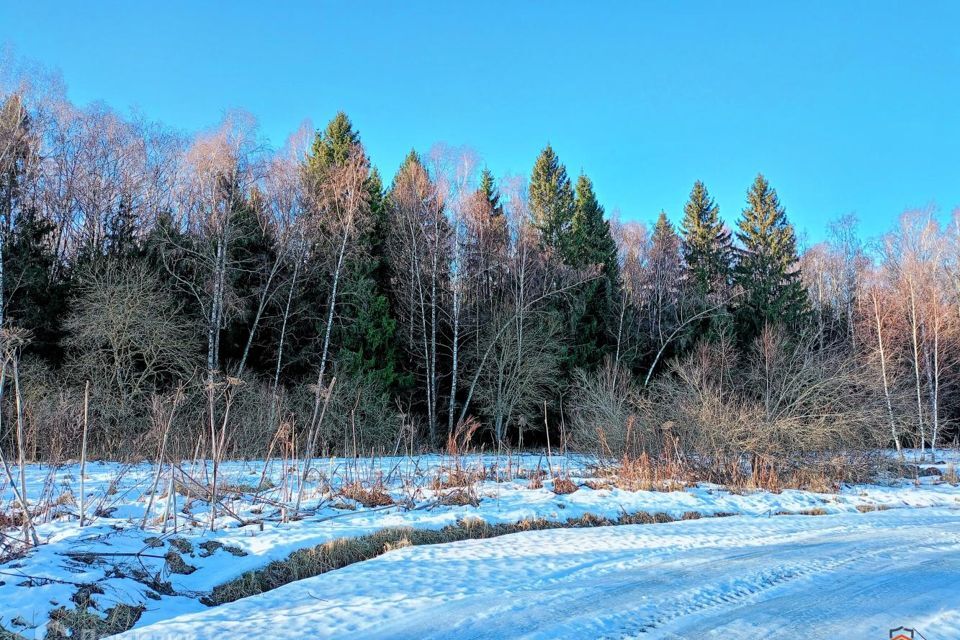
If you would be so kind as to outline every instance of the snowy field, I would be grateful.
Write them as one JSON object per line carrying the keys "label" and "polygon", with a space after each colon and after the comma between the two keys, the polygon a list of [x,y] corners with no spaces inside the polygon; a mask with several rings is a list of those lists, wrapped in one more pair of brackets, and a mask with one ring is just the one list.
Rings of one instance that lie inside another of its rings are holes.
{"label": "snowy field", "polygon": [[203,639],[251,637],[265,628],[280,637],[313,638],[730,638],[887,638],[888,629],[904,624],[921,630],[929,640],[960,637],[960,511],[937,508],[826,516],[755,517],[691,520],[666,524],[524,532],[491,539],[403,549],[331,573],[293,583],[267,593],[130,632],[120,637],[157,640],[165,638]]}
{"label": "snowy field", "polygon": [[[811,623],[821,630],[804,637],[885,637],[887,626],[916,626],[929,638],[960,638],[960,488],[935,474],[843,487],[838,493],[731,491],[707,483],[672,491],[627,491],[599,477],[591,458],[529,455],[504,457],[476,455],[454,460],[438,456],[316,461],[307,479],[298,511],[295,507],[302,470],[258,462],[229,462],[221,467],[222,502],[212,531],[204,495],[211,469],[186,463],[174,470],[101,463],[87,465],[85,492],[86,527],[79,528],[79,467],[27,467],[27,496],[35,512],[40,546],[0,564],[0,629],[29,638],[46,636],[82,600],[100,617],[117,604],[137,608],[137,622],[127,637],[242,638],[269,625],[281,637],[629,637],[700,638],[716,627],[720,638],[746,628],[741,637],[787,637]],[[231,603],[210,607],[200,601],[216,587],[301,549],[398,526],[434,530],[479,520],[491,524],[514,524],[528,519],[562,523],[588,515],[613,521],[637,513],[662,514],[667,523],[523,532],[491,539],[406,548]],[[943,452],[922,468],[944,473],[960,460],[958,452]],[[0,512],[13,516],[19,511],[8,483],[0,481]],[[574,480],[575,492],[558,494],[546,468]],[[20,530],[9,526],[1,531],[8,554]]]}

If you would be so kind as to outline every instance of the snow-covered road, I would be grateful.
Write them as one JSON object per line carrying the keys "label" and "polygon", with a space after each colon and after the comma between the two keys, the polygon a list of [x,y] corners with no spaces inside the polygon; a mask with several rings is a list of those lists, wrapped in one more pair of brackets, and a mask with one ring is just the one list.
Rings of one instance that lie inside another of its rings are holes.
{"label": "snow-covered road", "polygon": [[886,639],[889,628],[904,625],[921,630],[928,640],[960,639],[960,510],[932,508],[841,515],[712,518],[665,524],[539,531],[490,539],[396,550],[378,558],[213,609],[174,618],[127,632],[125,638],[240,638],[268,634],[276,638],[711,638],[813,638]]}

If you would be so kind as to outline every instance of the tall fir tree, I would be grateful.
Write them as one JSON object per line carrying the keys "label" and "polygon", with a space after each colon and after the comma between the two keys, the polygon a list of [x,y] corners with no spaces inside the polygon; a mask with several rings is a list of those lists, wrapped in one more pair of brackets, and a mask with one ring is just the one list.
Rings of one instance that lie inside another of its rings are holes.
{"label": "tall fir tree", "polygon": [[574,191],[564,166],[548,143],[535,162],[530,180],[529,193],[529,202],[534,224],[540,234],[542,245],[553,250],[562,256],[575,209]]}
{"label": "tall fir tree", "polygon": [[704,299],[708,299],[727,290],[732,276],[732,261],[733,253],[730,231],[725,228],[719,217],[719,210],[702,182],[696,181],[692,189],[689,198],[684,208],[684,216],[681,223],[682,241],[682,249],[688,284],[696,295]]}
{"label": "tall fir tree", "polygon": [[809,303],[806,290],[801,280],[794,228],[787,220],[786,213],[776,193],[762,174],[758,174],[747,196],[748,205],[743,211],[736,236],[740,244],[734,279],[743,292],[737,315],[739,333],[743,339],[755,338],[766,324],[780,324],[792,331],[798,330],[809,315]]}
{"label": "tall fir tree", "polygon": [[[358,250],[348,256],[342,278],[340,299],[346,307],[340,313],[350,320],[337,325],[335,339],[338,346],[337,358],[343,371],[379,386],[385,391],[391,390],[398,382],[397,354],[394,344],[396,326],[388,296],[389,277],[385,249],[387,230],[387,216],[381,177],[373,168],[365,180],[368,197],[358,225],[360,235],[357,244]],[[310,153],[303,164],[308,185],[314,180],[321,180],[330,168],[344,164],[358,148],[362,149],[360,137],[346,114],[341,111],[330,121],[325,129],[317,132]]]}
{"label": "tall fir tree", "polygon": [[575,208],[567,238],[564,244],[564,260],[569,266],[579,269],[598,269],[598,278],[588,282],[570,297],[573,307],[567,317],[570,321],[571,343],[568,365],[572,367],[595,369],[603,360],[611,343],[608,325],[614,314],[612,310],[618,281],[617,247],[611,233],[609,223],[604,217],[604,210],[597,200],[592,181],[582,173],[577,180],[575,195]]}
{"label": "tall fir tree", "polygon": [[503,207],[500,201],[501,196],[496,186],[492,172],[488,168],[484,168],[481,174],[480,182],[478,188],[478,192],[489,205],[489,213],[490,217],[495,218],[503,215],[504,211]]}
{"label": "tall fir tree", "polygon": [[599,266],[605,278],[612,282],[617,280],[617,247],[612,235],[609,223],[604,217],[604,210],[597,200],[591,180],[586,175],[580,174],[576,185],[575,206],[567,240],[564,248],[565,260],[570,266],[581,268],[594,265]]}
{"label": "tall fir tree", "polygon": [[693,335],[714,338],[729,331],[732,319],[729,307],[734,264],[734,254],[730,232],[719,219],[719,209],[701,181],[695,181],[684,209],[684,216],[681,223],[681,244],[684,268],[684,290],[690,314],[699,316],[691,328]]}
{"label": "tall fir tree", "polygon": [[492,260],[501,261],[504,257],[504,253],[509,243],[509,231],[500,194],[491,171],[485,168],[481,173],[479,185],[473,195],[468,208],[467,234],[465,256],[467,273],[482,274],[480,278],[487,279],[493,277],[493,265],[487,263]]}

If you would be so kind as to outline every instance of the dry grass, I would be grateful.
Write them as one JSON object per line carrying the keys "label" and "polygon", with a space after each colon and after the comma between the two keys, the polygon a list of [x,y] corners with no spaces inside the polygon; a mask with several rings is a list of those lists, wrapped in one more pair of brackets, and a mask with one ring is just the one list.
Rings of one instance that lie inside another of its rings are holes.
{"label": "dry grass", "polygon": [[953,463],[949,463],[946,467],[941,479],[944,482],[954,485],[958,484],[958,473],[956,467]]}
{"label": "dry grass", "polygon": [[674,491],[683,489],[697,480],[690,469],[670,459],[653,459],[645,452],[636,457],[623,456],[617,465],[599,470],[600,479],[593,482],[601,482],[605,480],[611,485],[629,491]]}
{"label": "dry grass", "polygon": [[567,476],[556,476],[552,483],[552,490],[555,494],[560,495],[571,494],[578,490],[580,487]]}
{"label": "dry grass", "polygon": [[248,572],[236,579],[216,587],[200,601],[210,606],[222,604],[269,591],[285,584],[342,568],[351,564],[371,559],[395,549],[413,546],[447,543],[471,539],[486,539],[519,532],[550,529],[607,526],[622,524],[649,524],[673,522],[674,518],[664,513],[639,512],[622,516],[614,520],[589,514],[565,521],[550,521],[543,519],[529,519],[509,524],[490,524],[478,519],[465,519],[439,530],[425,530],[406,527],[385,529],[366,536],[339,539],[311,548],[296,551],[285,560],[272,562],[262,569]]}
{"label": "dry grass", "polygon": [[481,481],[488,479],[488,474],[486,469],[482,467],[474,468],[463,468],[458,461],[453,467],[445,467],[438,469],[435,475],[431,480],[430,485],[433,490],[438,491],[451,488],[459,488],[472,486]]}
{"label": "dry grass", "polygon": [[879,511],[884,511],[890,509],[889,505],[879,504],[863,504],[856,507],[859,512],[864,513]]}
{"label": "dry grass", "polygon": [[476,490],[471,486],[459,487],[449,490],[441,492],[438,498],[439,504],[447,506],[479,506],[480,500]]}
{"label": "dry grass", "polygon": [[368,508],[393,505],[395,501],[386,490],[382,482],[378,481],[366,487],[361,481],[356,481],[343,486],[338,493],[342,497],[353,500]]}

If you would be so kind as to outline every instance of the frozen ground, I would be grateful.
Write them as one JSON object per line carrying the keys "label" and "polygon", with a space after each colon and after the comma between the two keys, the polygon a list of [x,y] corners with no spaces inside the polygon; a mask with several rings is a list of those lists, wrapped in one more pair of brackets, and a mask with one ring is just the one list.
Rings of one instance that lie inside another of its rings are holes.
{"label": "frozen ground", "polygon": [[268,628],[275,637],[322,638],[718,638],[887,638],[889,628],[905,625],[922,631],[928,639],[960,639],[960,511],[938,508],[824,516],[752,517],[694,520],[665,524],[526,532],[491,539],[403,549],[344,569],[294,583],[264,594],[135,630],[121,637],[141,639],[181,638],[197,640],[250,637]]}
{"label": "frozen ground", "polygon": [[[185,463],[176,474],[177,531],[160,519],[167,504],[168,470],[164,468],[146,527],[141,529],[156,468],[149,465],[88,464],[86,479],[88,527],[78,527],[79,469],[75,464],[53,469],[40,465],[27,467],[27,495],[36,510],[41,546],[0,565],[0,628],[32,638],[45,635],[51,611],[74,608],[77,593],[85,585],[95,585],[93,600],[100,614],[117,603],[146,607],[134,630],[159,630],[192,614],[218,616],[284,599],[325,612],[342,611],[343,634],[369,614],[371,622],[357,637],[391,637],[393,622],[382,622],[393,611],[409,611],[410,624],[428,602],[439,602],[448,617],[432,633],[468,638],[485,627],[463,627],[459,636],[448,626],[459,616],[480,621],[492,601],[502,600],[504,624],[511,619],[517,634],[538,620],[538,607],[583,623],[596,616],[599,633],[620,633],[614,617],[620,602],[636,601],[629,620],[649,621],[666,614],[655,633],[677,632],[698,616],[667,619],[686,605],[730,623],[733,610],[704,605],[704,598],[724,595],[745,606],[778,595],[780,582],[792,585],[781,597],[801,603],[834,600],[825,586],[835,577],[848,591],[893,597],[872,583],[888,553],[889,572],[903,571],[913,591],[901,592],[932,612],[943,593],[939,575],[958,592],[955,543],[946,530],[960,530],[950,509],[960,509],[960,488],[932,474],[871,485],[844,486],[838,494],[797,491],[732,493],[717,486],[703,484],[680,491],[629,491],[594,482],[590,459],[553,457],[552,468],[569,473],[579,488],[566,496],[553,493],[551,480],[531,481],[548,467],[540,455],[501,457],[475,455],[459,460],[463,468],[485,479],[469,485],[470,504],[448,504],[463,489],[438,487],[434,480],[447,477],[452,461],[439,456],[318,461],[306,485],[299,519],[290,521],[299,473],[275,463],[266,468],[269,490],[255,491],[264,472],[264,462],[234,462],[223,465],[221,479],[229,487],[213,532],[208,528],[208,503],[199,494],[209,472]],[[474,517],[495,525],[537,518],[560,522],[590,514],[611,519],[642,511],[673,516],[735,514],[747,517],[579,531],[555,530],[485,542],[403,550],[256,598],[210,609],[198,601],[214,587],[299,549],[396,526],[437,529]],[[343,495],[342,487],[358,481],[365,486],[381,486],[394,504],[369,508]],[[0,479],[0,515],[17,513],[9,485]],[[328,581],[340,590],[336,606],[312,598]],[[923,562],[941,557],[943,572],[919,581]],[[16,528],[0,529],[0,550],[20,534]],[[457,614],[457,602],[472,593],[481,599]],[[784,603],[768,605],[769,625],[775,620]],[[806,512],[832,514],[824,517],[770,516]],[[958,452],[944,452],[937,461],[958,462]],[[170,553],[183,561],[189,573],[178,572]],[[501,561],[494,558],[515,549],[519,555]],[[947,611],[935,624],[953,625]],[[602,601],[617,604],[601,616]],[[355,574],[392,569],[400,574]],[[808,546],[812,564],[800,566]],[[838,561],[860,553],[863,561]],[[857,510],[890,509],[863,515]],[[530,612],[518,613],[529,599]],[[906,544],[902,558],[893,551]],[[448,576],[445,567],[460,567]]]}

